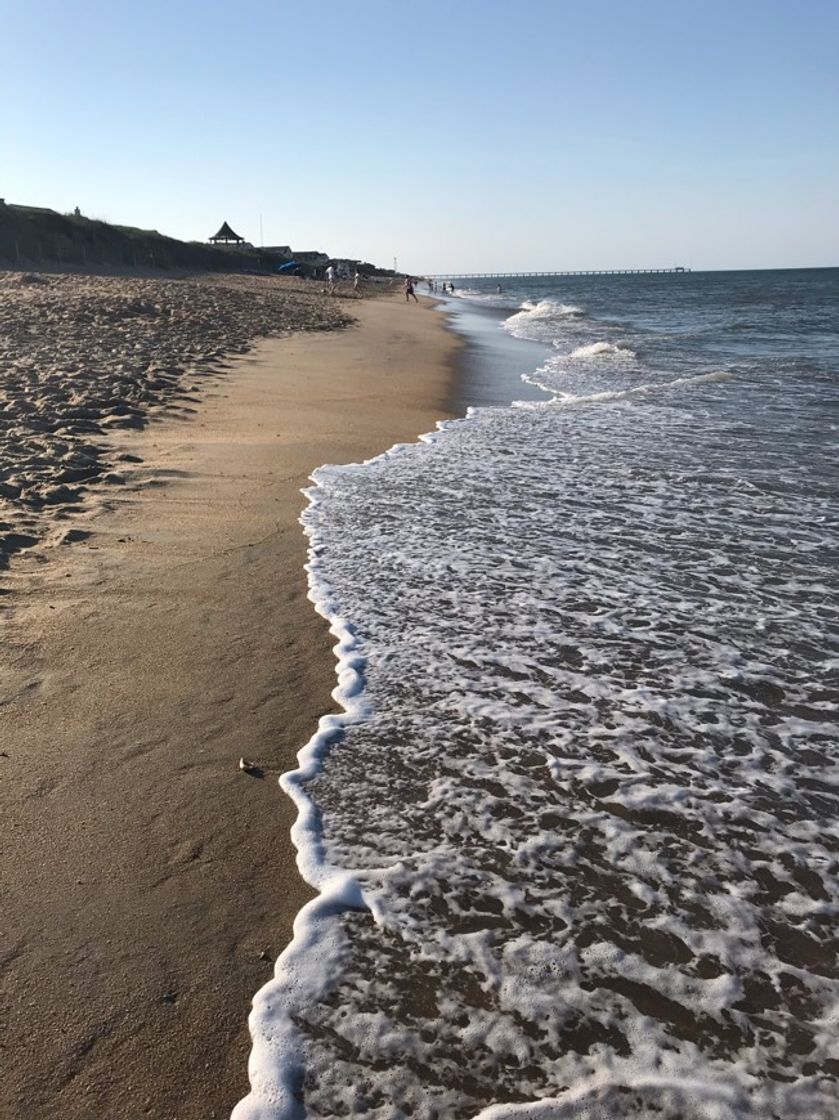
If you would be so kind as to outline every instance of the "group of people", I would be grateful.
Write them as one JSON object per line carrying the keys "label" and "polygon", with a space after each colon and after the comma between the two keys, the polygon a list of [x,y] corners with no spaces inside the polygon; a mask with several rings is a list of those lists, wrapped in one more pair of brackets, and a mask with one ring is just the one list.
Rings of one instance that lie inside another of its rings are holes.
{"label": "group of people", "polygon": [[[425,281],[429,294],[435,294],[439,292],[445,293],[454,294],[455,290],[455,285],[450,281],[441,281],[439,287],[436,280],[428,279]],[[417,281],[413,276],[406,275],[403,284],[403,289],[405,293],[406,302],[409,302],[411,298],[418,302],[415,292],[415,288]]]}
{"label": "group of people", "polygon": [[[329,294],[334,296],[336,291],[336,287],[338,276],[336,268],[331,264],[327,267],[325,275]],[[353,275],[353,291],[357,293],[360,291],[361,274],[356,270]]]}
{"label": "group of people", "polygon": [[[438,281],[429,279],[426,282],[429,294],[443,293],[455,294],[455,285],[450,281],[442,281],[438,287]],[[332,296],[336,294],[337,285],[339,278],[337,270],[331,263],[325,270],[328,294]],[[412,298],[418,302],[415,292],[416,279],[408,274],[404,279],[403,288],[407,303]],[[360,293],[361,274],[356,270],[353,275],[352,291]]]}
{"label": "group of people", "polygon": [[[414,277],[406,276],[403,285],[403,289],[405,293],[406,302],[413,298],[415,302],[418,302],[415,292],[416,281]],[[453,294],[456,288],[451,281],[447,282],[443,281],[440,290],[444,293],[448,292]],[[429,294],[438,293],[438,285],[436,281],[429,279],[426,282]]]}
{"label": "group of people", "polygon": [[[426,283],[429,294],[436,294],[438,291],[454,293],[455,288],[452,282],[443,281],[440,288],[438,288],[438,282],[428,279]],[[418,303],[415,291],[416,279],[410,276],[406,276],[403,284],[403,288],[406,298],[406,302],[413,298]]]}

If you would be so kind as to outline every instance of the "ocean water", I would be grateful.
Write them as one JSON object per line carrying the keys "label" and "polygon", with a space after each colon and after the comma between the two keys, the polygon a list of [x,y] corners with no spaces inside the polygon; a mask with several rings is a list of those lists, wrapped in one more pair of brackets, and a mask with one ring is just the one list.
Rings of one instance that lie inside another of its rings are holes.
{"label": "ocean water", "polygon": [[829,1120],[839,1114],[839,706],[839,500],[839,270],[520,280],[499,295],[491,284],[461,290],[446,302],[455,326],[474,337],[473,362],[461,392],[475,406],[465,418],[363,465],[318,470],[305,517],[312,598],[338,638],[340,716],[326,717],[283,784],[301,811],[294,835],[302,873],[321,893],[299,916],[294,939],[253,1006],[252,1094],[233,1113],[238,1120],[320,1117],[597,1120]]}

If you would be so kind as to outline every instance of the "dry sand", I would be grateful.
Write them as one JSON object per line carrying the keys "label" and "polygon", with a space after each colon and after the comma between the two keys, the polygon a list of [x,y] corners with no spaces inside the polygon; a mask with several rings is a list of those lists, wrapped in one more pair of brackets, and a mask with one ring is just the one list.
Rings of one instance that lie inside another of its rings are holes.
{"label": "dry sand", "polygon": [[105,439],[116,429],[142,427],[150,417],[182,408],[222,358],[246,351],[253,338],[289,330],[319,330],[348,325],[350,301],[326,298],[320,285],[278,277],[188,276],[172,279],[129,276],[0,272],[0,497],[6,501],[0,522],[0,568],[14,551],[33,545],[82,500],[90,483],[103,477],[115,484],[122,481],[120,456],[113,454]]}
{"label": "dry sand", "polygon": [[[39,539],[77,541],[21,551],[3,578],[7,653],[2,670],[0,976],[0,1115],[9,1120],[131,1120],[135,1117],[222,1118],[246,1089],[249,999],[266,979],[308,891],[296,874],[289,836],[293,809],[275,783],[330,706],[335,667],[325,626],[306,599],[300,489],[319,463],[359,460],[425,431],[448,412],[450,374],[457,344],[432,308],[388,299],[352,304],[360,323],[338,332],[266,340],[205,385],[190,417],[171,411],[145,430],[95,438],[98,462],[120,462],[121,487],[95,481],[72,503],[54,503],[62,518],[48,518],[43,504],[11,510],[29,517]],[[249,777],[236,768],[241,754],[257,762],[265,776]]]}

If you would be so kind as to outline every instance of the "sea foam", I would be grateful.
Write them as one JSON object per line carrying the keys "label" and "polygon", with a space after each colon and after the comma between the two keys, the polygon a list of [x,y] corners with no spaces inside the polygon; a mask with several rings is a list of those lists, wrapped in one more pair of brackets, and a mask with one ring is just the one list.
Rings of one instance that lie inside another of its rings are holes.
{"label": "sea foam", "polygon": [[[527,300],[505,324],[509,332],[551,343],[553,353],[534,378],[552,398],[510,409],[478,409],[421,441],[358,466],[318,470],[306,515],[311,596],[337,638],[339,715],[326,717],[283,785],[299,806],[294,836],[302,873],[320,894],[298,917],[294,938],[253,1007],[252,1094],[236,1108],[236,1120],[347,1116],[457,1120],[833,1120],[839,1100],[839,941],[839,787],[836,714],[839,697],[838,512],[830,404],[836,373],[764,353],[746,359],[707,340],[726,310],[700,304],[694,325],[652,314],[636,302],[635,325],[555,299]],[[673,329],[702,355],[667,341]],[[745,305],[750,280],[739,282],[735,304]],[[587,288],[593,304],[604,290],[599,278]]]}
{"label": "sea foam", "polygon": [[592,358],[602,356],[620,356],[626,358],[636,357],[634,351],[626,345],[615,344],[599,341],[578,347],[569,354],[570,359]]}
{"label": "sea foam", "polygon": [[836,1060],[839,984],[832,924],[837,908],[835,694],[813,685],[836,659],[836,601],[826,597],[836,509],[817,495],[777,491],[775,476],[795,467],[785,452],[738,477],[725,458],[692,439],[710,399],[693,396],[691,410],[643,405],[643,425],[628,402],[590,405],[584,434],[576,413],[546,408],[478,411],[418,446],[401,448],[359,468],[322,468],[305,521],[312,542],[312,594],[339,638],[340,700],[348,715],[326,723],[289,782],[301,808],[301,869],[323,894],[302,913],[295,940],[254,1007],[253,1091],[235,1118],[338,1115],[501,1118],[510,1116],[739,1117],[828,1120],[836,1087],[815,1075]]}

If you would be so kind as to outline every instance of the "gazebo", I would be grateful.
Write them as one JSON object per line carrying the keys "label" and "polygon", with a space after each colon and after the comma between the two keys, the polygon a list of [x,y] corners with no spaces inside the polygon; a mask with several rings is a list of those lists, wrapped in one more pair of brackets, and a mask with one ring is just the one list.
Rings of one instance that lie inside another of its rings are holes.
{"label": "gazebo", "polygon": [[209,242],[215,244],[221,243],[225,244],[234,243],[239,244],[244,243],[245,239],[236,234],[225,221],[215,235],[209,238]]}

